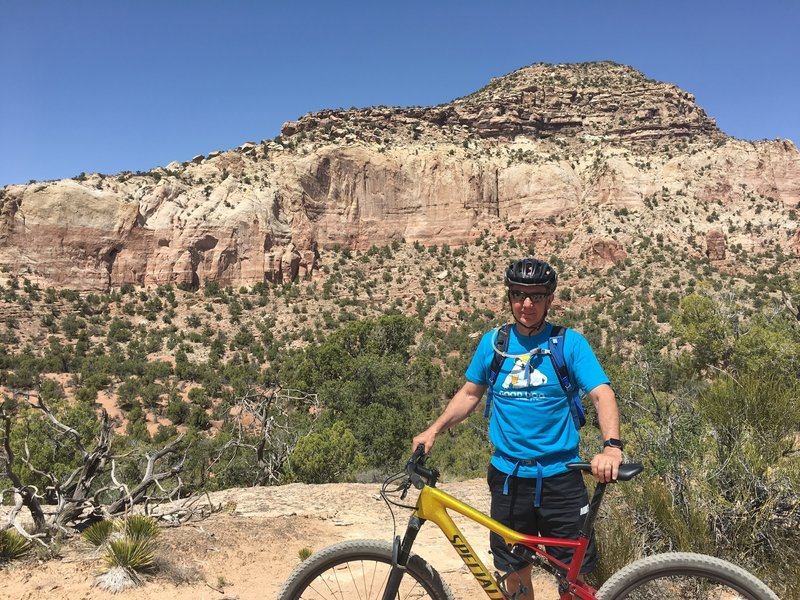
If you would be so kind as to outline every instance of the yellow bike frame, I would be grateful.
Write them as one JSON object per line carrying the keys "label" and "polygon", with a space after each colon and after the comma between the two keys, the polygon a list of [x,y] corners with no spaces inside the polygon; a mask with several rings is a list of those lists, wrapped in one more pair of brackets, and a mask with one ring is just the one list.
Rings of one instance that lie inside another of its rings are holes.
{"label": "yellow bike frame", "polygon": [[[452,510],[498,534],[509,544],[522,544],[569,573],[570,579],[575,580],[583,557],[582,546],[585,553],[586,541],[547,538],[522,534],[504,525],[437,488],[425,485],[420,491],[414,516],[434,523],[440,528],[472,574],[481,585],[486,594],[493,600],[505,600],[506,598],[499,588],[497,582],[487,569],[449,515],[447,509]],[[539,546],[543,544],[574,548],[578,559],[572,561],[573,567],[569,567],[545,553]],[[594,590],[578,580],[570,591],[581,598],[594,598]]]}

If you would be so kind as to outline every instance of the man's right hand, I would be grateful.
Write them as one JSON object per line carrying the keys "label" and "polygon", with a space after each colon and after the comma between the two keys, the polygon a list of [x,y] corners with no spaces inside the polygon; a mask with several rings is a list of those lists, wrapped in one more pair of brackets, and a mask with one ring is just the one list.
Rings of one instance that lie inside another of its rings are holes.
{"label": "man's right hand", "polygon": [[434,445],[437,433],[430,428],[414,437],[412,441],[412,453],[420,445],[424,446],[426,455],[430,452]]}

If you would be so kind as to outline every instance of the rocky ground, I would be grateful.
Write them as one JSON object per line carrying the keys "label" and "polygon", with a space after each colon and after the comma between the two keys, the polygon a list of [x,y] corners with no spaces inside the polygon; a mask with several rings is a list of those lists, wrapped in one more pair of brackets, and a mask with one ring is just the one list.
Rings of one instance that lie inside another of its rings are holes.
{"label": "rocky ground", "polygon": [[[36,560],[12,563],[0,569],[0,600],[37,600],[55,598],[90,600],[117,598],[128,600],[241,600],[274,599],[293,568],[300,562],[299,553],[304,547],[315,551],[338,541],[362,538],[392,539],[393,529],[389,511],[379,495],[379,484],[333,484],[317,485],[293,484],[277,487],[228,490],[211,495],[211,501],[222,508],[206,520],[161,531],[160,548],[161,570],[142,587],[114,595],[93,586],[95,578],[103,569],[103,562],[91,548],[78,539],[65,541],[59,558],[43,562]],[[480,588],[440,532],[432,525],[420,532],[415,549],[440,571],[458,600],[482,597]],[[483,480],[442,483],[442,488],[481,510],[488,510],[488,492]],[[456,521],[486,563],[491,564],[487,551],[488,541],[482,529],[462,521]],[[554,587],[547,575],[536,582],[538,600],[556,598]],[[404,528],[408,511],[395,508],[398,527]]]}

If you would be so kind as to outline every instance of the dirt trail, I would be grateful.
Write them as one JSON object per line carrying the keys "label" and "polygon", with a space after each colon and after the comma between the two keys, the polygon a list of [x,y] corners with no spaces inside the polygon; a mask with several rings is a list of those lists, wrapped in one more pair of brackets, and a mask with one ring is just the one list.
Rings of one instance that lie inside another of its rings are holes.
{"label": "dirt trail", "polygon": [[[74,539],[64,543],[60,558],[39,564],[17,562],[0,570],[0,600],[38,600],[42,599],[101,600],[116,598],[127,600],[238,600],[275,599],[282,584],[299,561],[299,552],[304,548],[316,550],[342,540],[363,538],[392,539],[393,532],[390,514],[378,493],[379,484],[293,484],[287,486],[227,490],[211,495],[212,501],[224,508],[203,522],[162,530],[159,555],[169,564],[167,568],[141,588],[114,595],[93,587],[95,576],[102,570],[102,561],[80,540]],[[486,597],[439,530],[432,525],[422,529],[415,545],[415,552],[428,560],[440,572],[459,600]],[[484,480],[475,480],[441,484],[443,489],[481,510],[488,510],[489,494]],[[458,518],[456,522],[486,564],[491,565],[486,530]],[[537,600],[557,597],[554,586],[547,575],[536,581]],[[395,509],[398,529],[402,532],[409,514],[407,510]]]}

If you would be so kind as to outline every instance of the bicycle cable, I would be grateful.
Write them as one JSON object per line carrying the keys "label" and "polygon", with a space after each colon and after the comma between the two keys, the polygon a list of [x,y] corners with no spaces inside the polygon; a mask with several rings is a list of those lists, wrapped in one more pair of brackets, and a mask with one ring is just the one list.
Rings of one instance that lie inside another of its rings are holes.
{"label": "bicycle cable", "polygon": [[389,497],[390,495],[399,493],[401,500],[405,498],[409,488],[411,487],[411,479],[407,477],[404,470],[388,477],[383,483],[380,490],[380,495],[386,504],[391,516],[393,525],[393,532],[392,537],[396,537],[397,527],[396,516],[392,506],[414,510],[416,506],[401,503]]}

